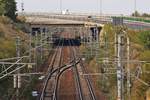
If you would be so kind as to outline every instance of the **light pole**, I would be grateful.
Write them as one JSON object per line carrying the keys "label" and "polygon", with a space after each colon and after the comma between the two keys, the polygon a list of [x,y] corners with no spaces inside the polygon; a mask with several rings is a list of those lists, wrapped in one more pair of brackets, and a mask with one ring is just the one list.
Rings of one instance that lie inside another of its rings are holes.
{"label": "light pole", "polygon": [[60,0],[60,12],[62,15],[62,0]]}
{"label": "light pole", "polygon": [[102,17],[102,0],[100,0],[100,14]]}
{"label": "light pole", "polygon": [[137,5],[137,1],[135,0],[134,1],[134,16],[136,17]]}
{"label": "light pole", "polygon": [[21,2],[21,11],[24,17],[24,4],[23,0]]}

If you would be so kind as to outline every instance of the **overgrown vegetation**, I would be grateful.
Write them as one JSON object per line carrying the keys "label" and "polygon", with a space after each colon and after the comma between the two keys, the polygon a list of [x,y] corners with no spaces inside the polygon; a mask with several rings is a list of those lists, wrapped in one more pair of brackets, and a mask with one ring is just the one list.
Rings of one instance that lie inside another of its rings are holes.
{"label": "overgrown vegetation", "polygon": [[[150,31],[148,30],[140,30],[142,31],[132,30],[126,29],[127,35],[129,36],[130,40],[130,59],[135,60],[142,60],[149,61],[150,59]],[[101,81],[98,83],[101,84],[100,88],[102,89],[104,93],[106,93],[108,100],[116,100],[117,89],[116,84],[116,75],[106,75],[106,78],[101,78]],[[146,96],[146,92],[150,88],[138,80],[134,78],[132,78],[132,85],[133,83],[131,90],[131,100],[145,100]],[[143,64],[137,63],[135,64],[131,64],[130,67],[133,75],[134,73],[135,75],[137,66],[141,66],[143,73],[139,75],[141,76],[139,78],[143,81],[149,84],[150,84],[149,71],[150,73],[150,64],[142,63]],[[109,25],[105,25],[104,29],[104,33],[102,34],[107,34],[107,39],[109,43],[114,42],[115,33],[117,33],[117,29],[113,25],[107,24]],[[114,45],[108,44],[107,47],[108,47],[108,51],[107,52],[109,52],[107,55],[109,58],[113,59],[115,55],[114,54]],[[103,53],[107,51],[105,49],[105,47],[107,45],[102,45],[101,48],[101,53]],[[125,90],[124,88],[125,92],[124,94],[126,98],[127,96],[126,91],[126,87]],[[100,55],[104,57],[106,56],[104,55]],[[106,66],[109,67],[110,65]],[[104,38],[103,41],[104,43]],[[103,66],[105,65],[100,65]],[[104,52],[103,51],[104,49]],[[112,98],[113,97],[115,98]]]}
{"label": "overgrown vegetation", "polygon": [[[19,36],[21,40],[21,47],[20,45],[21,52],[21,56],[22,56],[26,55],[23,53],[27,52],[28,46],[29,48],[28,42],[29,44],[29,36],[25,33],[29,32],[29,26],[25,24],[25,18],[23,17],[17,17],[17,22],[15,22],[11,19],[8,17],[4,16],[0,16],[0,59],[7,58],[16,57],[16,37],[18,37]],[[22,80],[22,88],[19,90],[23,93],[20,95],[21,100],[34,100],[37,98],[33,97],[32,96],[32,92],[35,87],[35,85],[39,76],[34,76],[30,77],[30,80],[29,79],[29,77],[23,77]],[[0,91],[2,91],[4,92],[0,92],[0,100],[10,100],[12,99],[12,95],[16,95],[15,90],[13,87],[13,82],[12,77],[7,77],[3,80],[0,80]],[[49,52],[45,52],[43,58],[43,59],[40,59],[40,53],[37,53],[37,61],[41,66],[42,61],[45,57],[46,58],[48,54],[47,53]],[[30,70],[29,68],[24,68],[26,69],[22,69],[21,72],[26,72]],[[25,80],[29,80],[30,84],[26,81]],[[2,65],[0,65],[0,68],[2,68]],[[34,68],[31,70],[35,70]],[[37,37],[40,38],[40,37],[41,36]],[[36,41],[31,41],[34,42],[35,42]],[[36,43],[32,43],[34,44]]]}
{"label": "overgrown vegetation", "polygon": [[[16,28],[12,25],[13,21],[11,20],[16,20],[16,4],[15,0],[0,0],[0,59],[5,58],[14,57],[16,54],[15,44],[15,40],[13,39],[16,35],[21,33],[21,31],[18,31],[18,32],[13,28]],[[6,78],[0,81],[0,91],[2,91],[4,92],[0,92],[0,99],[3,100],[10,100],[12,96],[14,91],[12,82],[12,78],[10,79],[11,78]],[[5,17],[3,16],[8,16],[6,17]],[[8,17],[9,17],[10,18],[6,18]]]}
{"label": "overgrown vegetation", "polygon": [[6,16],[10,18],[15,21],[16,19],[17,14],[16,13],[17,9],[16,8],[16,4],[15,0],[0,0],[0,16],[3,16],[1,15]]}
{"label": "overgrown vegetation", "polygon": [[140,40],[145,48],[146,49],[150,49],[150,31],[142,31],[144,32],[140,32],[139,36]]}
{"label": "overgrown vegetation", "polygon": [[[10,18],[4,16],[0,16],[0,59],[7,58],[15,57],[16,55],[16,37],[18,36],[20,37],[22,41],[21,42],[22,46],[21,44],[21,50],[22,52],[20,53],[24,53],[26,50],[27,46],[27,42],[23,41],[28,39],[28,35],[21,31],[16,25]],[[0,91],[4,91],[2,92],[0,92],[0,100],[10,100],[12,96],[14,91],[13,86],[13,82],[12,78],[8,77],[2,80],[0,80]],[[2,68],[1,64],[0,67]]]}
{"label": "overgrown vegetation", "polygon": [[13,95],[14,89],[10,88],[7,87],[13,87],[12,80],[12,78],[6,78],[0,81],[0,92],[1,90],[0,95],[0,100],[10,100]]}
{"label": "overgrown vegetation", "polygon": [[[28,35],[21,31],[12,20],[6,17],[4,17],[0,16],[0,44],[1,42],[0,49],[1,52],[0,53],[0,58],[4,58],[13,57],[15,56],[15,49],[16,51],[15,47],[16,49],[15,44],[15,39],[18,35],[20,37],[22,41],[23,41],[28,38]],[[22,49],[24,48],[23,45],[26,45],[22,42],[23,43],[22,48]]]}
{"label": "overgrown vegetation", "polygon": [[1,38],[0,39],[0,44],[1,42],[0,51],[0,59],[5,58],[14,57],[16,53],[15,44],[16,43],[12,40],[8,40]]}

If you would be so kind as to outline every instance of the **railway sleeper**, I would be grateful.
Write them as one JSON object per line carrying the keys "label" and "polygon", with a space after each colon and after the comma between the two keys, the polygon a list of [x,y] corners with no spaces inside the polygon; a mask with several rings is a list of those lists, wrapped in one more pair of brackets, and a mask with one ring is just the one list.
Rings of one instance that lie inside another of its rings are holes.
{"label": "railway sleeper", "polygon": [[53,97],[53,94],[49,94],[45,93],[44,97]]}

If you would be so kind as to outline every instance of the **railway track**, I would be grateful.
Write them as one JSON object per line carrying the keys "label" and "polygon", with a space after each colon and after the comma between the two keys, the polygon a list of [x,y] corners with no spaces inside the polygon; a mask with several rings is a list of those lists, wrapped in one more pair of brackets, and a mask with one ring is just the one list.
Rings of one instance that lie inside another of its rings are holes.
{"label": "railway track", "polygon": [[[83,85],[84,85],[81,79],[81,77],[79,73],[79,67],[78,69],[79,65],[82,72],[83,73],[88,73],[88,72],[81,59],[82,58],[78,56],[79,52],[77,47],[76,47],[71,39],[68,41],[69,46],[62,46],[64,45],[63,42],[59,43],[59,44],[56,48],[51,60],[50,61],[49,67],[46,75],[45,75],[46,77],[44,82],[43,87],[40,98],[40,100],[62,100],[58,97],[60,97],[59,91],[59,87],[62,83],[60,81],[62,78],[64,73],[68,71],[66,70],[70,70],[73,75],[73,79],[75,84],[74,88],[75,92],[75,95],[72,94],[73,97],[74,95],[76,99],[74,100],[96,100],[96,96],[93,89],[92,84],[90,77],[88,75],[84,77],[84,81],[85,81],[87,87],[86,87],[89,92],[88,98],[89,99],[85,98],[85,93],[88,92],[83,89]],[[70,53],[70,61],[69,59],[66,63],[64,60],[66,58],[62,58],[64,57],[64,48],[68,48],[68,50]],[[68,99],[71,100],[71,99],[72,98]]]}
{"label": "railway track", "polygon": [[[62,60],[63,56],[62,58],[63,46],[63,42],[62,45],[57,47],[54,54],[53,55],[51,62],[49,66],[48,73],[46,76],[45,83],[44,81],[44,85],[40,98],[40,100],[58,100],[58,88],[60,77],[66,70],[70,69],[70,68],[78,63],[79,63],[80,59],[79,59],[75,61],[73,60],[75,59],[71,60],[68,64],[62,64]],[[51,90],[50,88],[50,91],[52,92],[46,92],[49,91],[49,88],[47,87],[50,87],[49,85],[51,85]]]}
{"label": "railway track", "polygon": [[[90,76],[89,77],[88,75],[84,77],[88,87],[88,89],[90,93],[90,97],[91,99],[89,100],[96,100],[96,96],[94,92],[94,88],[93,90],[91,79]],[[82,61],[82,59],[79,64],[80,68],[81,66],[82,73],[88,73],[88,71],[86,67],[84,65]],[[76,54],[79,54],[80,53],[77,47],[74,47],[73,52],[75,53],[76,51]],[[72,40],[71,43],[72,44],[74,44]],[[74,56],[76,59],[75,55]],[[77,71],[77,66],[76,69]],[[82,100],[81,98],[80,100]],[[78,56],[79,56],[80,55],[78,55]],[[81,57],[80,56],[80,58],[81,58]]]}
{"label": "railway track", "polygon": [[[76,87],[78,95],[78,99],[80,100],[84,100],[84,98],[81,84],[79,73],[77,67],[78,66],[74,64],[73,68],[74,76],[75,82],[76,80],[76,86],[78,87]],[[77,59],[75,49],[72,45],[73,45],[72,41],[69,41],[70,47],[71,52],[72,50],[72,57],[75,61],[76,57]],[[74,63],[75,63],[75,62],[74,61]]]}
{"label": "railway track", "polygon": [[[44,85],[41,95],[40,100],[46,100],[44,99],[48,96],[46,95],[49,94],[48,97],[50,96],[51,98],[51,93],[49,93],[51,92],[47,93],[48,90],[47,89],[49,84],[51,80],[50,80],[54,72],[57,72],[58,68],[56,67],[60,67],[59,66],[61,62],[61,60],[62,56],[61,58],[62,54],[62,48],[60,47],[56,47],[54,54],[53,54],[51,62],[49,66],[48,70],[47,74],[48,73],[46,76],[45,83],[44,81]],[[59,61],[58,60],[59,63],[55,65],[56,59],[58,57],[60,58],[58,59]],[[56,68],[57,70],[55,70]]]}

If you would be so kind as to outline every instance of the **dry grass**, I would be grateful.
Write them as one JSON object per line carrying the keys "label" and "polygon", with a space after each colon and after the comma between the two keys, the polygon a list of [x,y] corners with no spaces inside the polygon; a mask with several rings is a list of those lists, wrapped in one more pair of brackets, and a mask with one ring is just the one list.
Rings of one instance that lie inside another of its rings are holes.
{"label": "dry grass", "polygon": [[14,24],[9,18],[0,16],[0,58],[4,58],[11,57],[15,56],[15,39],[18,35],[21,39],[21,40],[25,40],[29,39],[27,34],[22,32],[22,31],[16,28]]}
{"label": "dry grass", "polygon": [[9,19],[5,17],[0,17],[0,32],[3,33],[4,33],[5,38],[13,39],[14,37],[19,36],[23,39],[27,39],[28,37],[29,36],[21,31],[22,30],[17,29],[17,27],[15,27],[15,26],[11,20],[7,20]]}

